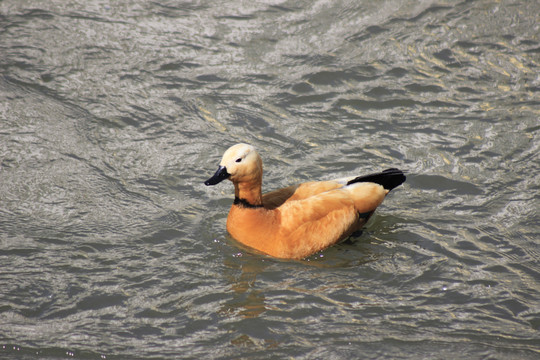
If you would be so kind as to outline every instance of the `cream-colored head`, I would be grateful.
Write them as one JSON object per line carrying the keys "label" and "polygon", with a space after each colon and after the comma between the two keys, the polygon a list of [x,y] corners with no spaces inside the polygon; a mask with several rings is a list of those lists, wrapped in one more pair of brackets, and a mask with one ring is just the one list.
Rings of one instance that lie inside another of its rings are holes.
{"label": "cream-colored head", "polygon": [[260,181],[262,180],[262,161],[259,155],[253,146],[241,143],[233,146],[226,150],[223,156],[218,169],[214,176],[209,179],[205,182],[205,185],[214,185],[227,178],[234,182],[234,183]]}

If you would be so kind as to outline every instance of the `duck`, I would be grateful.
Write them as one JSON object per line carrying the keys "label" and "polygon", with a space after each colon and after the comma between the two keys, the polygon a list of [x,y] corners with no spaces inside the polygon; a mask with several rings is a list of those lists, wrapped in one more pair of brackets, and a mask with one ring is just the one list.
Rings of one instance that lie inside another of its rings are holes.
{"label": "duck", "polygon": [[203,183],[208,187],[229,179],[234,185],[235,197],[227,217],[226,228],[233,239],[251,249],[275,258],[286,259],[304,259],[344,240],[364,226],[391,190],[405,182],[406,177],[400,169],[392,168],[373,174],[322,181],[311,181],[290,186],[262,194],[263,162],[255,147],[249,144],[239,143],[228,148],[223,155],[216,173]]}

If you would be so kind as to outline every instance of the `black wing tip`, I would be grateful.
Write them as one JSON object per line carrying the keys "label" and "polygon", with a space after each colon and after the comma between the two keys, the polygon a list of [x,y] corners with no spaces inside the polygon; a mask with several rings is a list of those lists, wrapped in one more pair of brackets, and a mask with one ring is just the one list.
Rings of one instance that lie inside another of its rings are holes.
{"label": "black wing tip", "polygon": [[392,190],[406,181],[406,177],[403,171],[396,168],[390,168],[381,172],[358,177],[348,182],[347,185],[348,185],[360,182],[371,182],[376,183],[382,186],[387,190]]}

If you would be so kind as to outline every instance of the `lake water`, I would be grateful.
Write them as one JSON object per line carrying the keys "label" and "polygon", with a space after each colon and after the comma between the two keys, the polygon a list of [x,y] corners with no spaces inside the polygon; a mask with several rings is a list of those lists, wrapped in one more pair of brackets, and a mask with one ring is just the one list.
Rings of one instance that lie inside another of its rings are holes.
{"label": "lake water", "polygon": [[[540,1],[419,1],[413,0],[269,1],[35,1],[5,0],[0,2],[0,357],[22,359],[257,359],[280,358],[313,359],[539,359],[540,352]],[[407,171],[407,182],[391,193],[359,236],[301,261],[280,261],[246,251],[227,235],[224,222],[234,194],[230,182],[207,188],[202,182],[214,173],[224,149],[240,141],[257,146],[265,164],[264,189],[269,190],[303,181],[364,174],[395,166]]]}

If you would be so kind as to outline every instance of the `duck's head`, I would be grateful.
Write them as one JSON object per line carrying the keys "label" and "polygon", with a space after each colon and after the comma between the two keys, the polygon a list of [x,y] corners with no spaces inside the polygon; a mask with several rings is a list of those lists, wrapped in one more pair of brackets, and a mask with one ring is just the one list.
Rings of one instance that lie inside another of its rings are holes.
{"label": "duck's head", "polygon": [[230,180],[234,183],[260,181],[262,180],[262,161],[259,155],[253,146],[241,143],[233,146],[226,150],[219,165],[218,169],[212,177],[204,182],[205,186],[214,185],[226,179]]}

